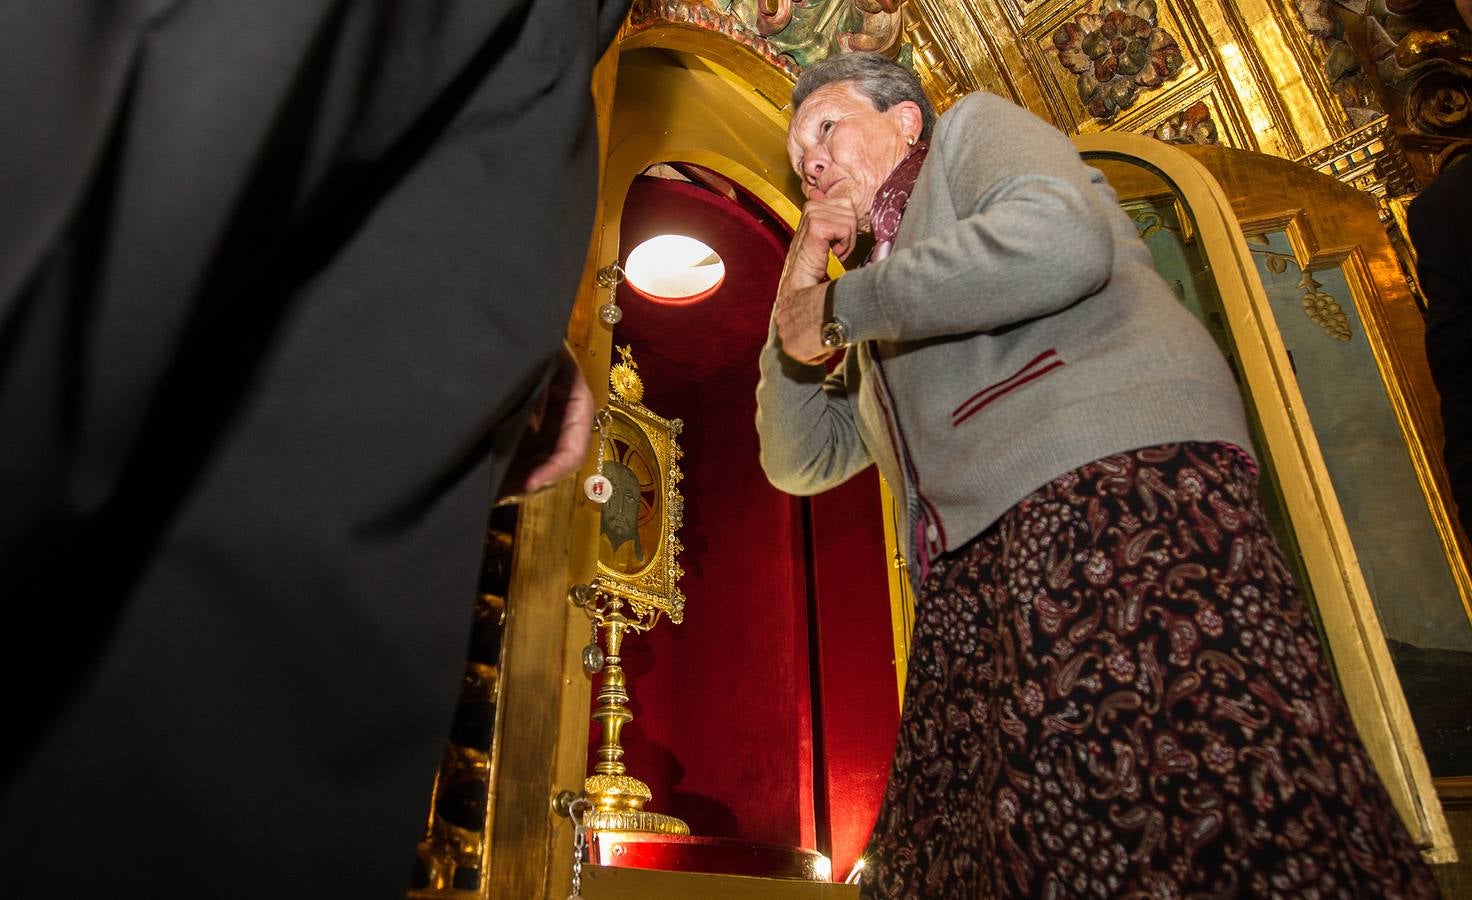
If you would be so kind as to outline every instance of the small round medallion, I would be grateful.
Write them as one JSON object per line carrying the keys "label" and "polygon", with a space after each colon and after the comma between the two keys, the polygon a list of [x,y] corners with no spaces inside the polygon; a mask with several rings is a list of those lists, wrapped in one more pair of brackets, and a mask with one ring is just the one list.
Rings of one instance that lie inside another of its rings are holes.
{"label": "small round medallion", "polygon": [[596,503],[602,504],[607,502],[611,495],[611,482],[601,474],[595,474],[588,477],[584,483],[584,492],[588,499]]}
{"label": "small round medallion", "polygon": [[616,304],[610,303],[605,303],[599,307],[598,314],[601,321],[605,324],[611,326],[617,325],[621,321],[622,315],[622,311]]}

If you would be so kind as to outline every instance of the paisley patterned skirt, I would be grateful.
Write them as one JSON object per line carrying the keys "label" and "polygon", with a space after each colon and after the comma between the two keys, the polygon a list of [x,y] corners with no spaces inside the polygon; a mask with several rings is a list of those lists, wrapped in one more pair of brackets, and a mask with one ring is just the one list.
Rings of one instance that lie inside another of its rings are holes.
{"label": "paisley patterned skirt", "polygon": [[1256,500],[1256,478],[1233,447],[1210,443],[1146,448],[1098,460],[1041,487],[970,543],[935,561],[919,599],[900,733],[885,800],[868,851],[861,892],[870,898],[1227,898],[1428,898],[1439,894],[1367,757],[1325,663],[1316,630]]}

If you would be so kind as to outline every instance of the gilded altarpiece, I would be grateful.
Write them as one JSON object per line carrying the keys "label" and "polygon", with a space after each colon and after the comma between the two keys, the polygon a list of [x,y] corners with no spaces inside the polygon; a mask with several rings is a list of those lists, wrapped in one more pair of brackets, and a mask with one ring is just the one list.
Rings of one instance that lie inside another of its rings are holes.
{"label": "gilded altarpiece", "polygon": [[1409,0],[871,0],[638,0],[630,17],[635,30],[674,23],[714,32],[753,50],[790,78],[829,53],[876,49],[913,66],[941,110],[967,91],[984,90],[1009,98],[1073,134],[1118,131],[1149,134],[1174,143],[1212,144],[1259,151],[1307,165],[1381,199],[1409,196],[1472,142],[1472,39],[1447,4]]}
{"label": "gilded altarpiece", "polygon": [[[1333,93],[1296,11],[1281,3],[1256,1],[1201,3],[1143,0],[1065,0],[963,0],[959,3],[913,0],[907,7],[916,23],[909,28],[930,38],[936,52],[920,60],[931,71],[930,85],[953,81],[959,92],[981,89],[1002,93],[1070,133],[1120,131],[1153,134],[1168,128],[1177,116],[1213,122],[1211,141],[1294,159],[1352,132],[1355,127]],[[1142,51],[1153,56],[1144,66],[1160,68],[1159,77],[1137,78],[1137,89],[1126,105],[1091,109],[1080,88],[1082,80],[1115,81],[1120,64],[1127,70],[1139,65]],[[1082,52],[1098,71],[1082,72],[1068,66],[1070,49]],[[1062,31],[1077,30],[1084,46],[1069,47]],[[1172,45],[1180,51],[1179,64],[1162,59]]]}
{"label": "gilded altarpiece", "polygon": [[[1301,163],[1383,200],[1409,197],[1472,145],[1472,37],[1449,3],[1411,0],[1215,0],[1206,3],[1161,0],[910,0],[905,6],[907,36],[915,48],[916,70],[941,107],[970,90],[986,90],[1012,99],[1071,133],[1122,131],[1148,134],[1176,143],[1213,144],[1262,152]],[[1162,50],[1171,41],[1184,57],[1179,67],[1163,65],[1159,84],[1149,77],[1123,107],[1088,106],[1087,80],[1119,83],[1116,61],[1128,70],[1138,65],[1143,50]],[[1135,18],[1133,31],[1106,23],[1112,13]],[[1092,34],[1108,39],[1080,46]],[[1059,29],[1077,28],[1076,42]],[[1099,69],[1084,72],[1084,61]]]}
{"label": "gilded altarpiece", "polygon": [[[1325,65],[1335,46],[1303,18],[1306,4],[1257,0],[1157,4],[1004,0],[905,0],[886,13],[901,31],[885,50],[913,65],[941,108],[967,91],[982,89],[1010,98],[1070,132],[1111,140],[1110,131],[1254,150],[1320,168],[1366,192],[1386,194],[1398,127],[1365,63],[1349,76]],[[678,159],[706,166],[741,184],[790,224],[797,215],[795,186],[785,165],[786,92],[800,65],[782,49],[781,34],[764,35],[744,24],[731,0],[637,0],[622,42],[619,107],[606,162],[608,179],[616,185],[656,160]],[[490,896],[565,896],[572,829],[547,806],[556,789],[574,786],[586,762],[587,690],[578,655],[587,639],[587,622],[564,601],[567,585],[595,575],[597,520],[567,489],[534,501],[526,511],[523,589],[537,598],[520,606],[530,625],[507,628],[506,705],[524,704],[510,719],[537,717],[538,739],[509,744],[492,792],[485,856]],[[1278,445],[1302,457],[1293,482],[1270,487],[1296,496],[1302,545],[1307,581],[1339,597],[1335,666],[1376,722],[1368,743],[1419,840],[1445,861],[1448,839],[1414,732],[1386,696],[1399,693],[1367,587],[1343,573],[1361,573],[1351,537],[1353,510],[1337,507],[1335,473],[1318,461],[1318,439],[1297,424],[1318,419],[1310,397],[1267,410],[1277,420]],[[1445,511],[1433,508],[1442,487],[1425,454],[1436,427],[1425,420],[1420,386],[1394,348],[1414,343],[1413,308],[1397,301],[1388,324],[1355,286],[1401,277],[1383,252],[1325,260],[1319,247],[1292,246],[1292,222],[1248,222],[1259,252],[1243,247],[1231,264],[1260,287],[1243,293],[1257,317],[1229,323],[1246,337],[1278,314],[1304,317],[1310,339],[1336,347],[1390,334],[1389,343],[1372,348],[1387,394],[1389,420],[1409,441],[1408,469],[1430,504],[1429,528],[1437,532]],[[1252,378],[1292,399],[1300,390],[1283,337],[1253,338]],[[611,355],[608,334],[593,320],[597,297],[583,296],[568,335],[587,371],[607,369]],[[590,254],[590,271],[615,260],[620,188],[602,199],[603,226]],[[1113,86],[1116,107],[1101,119],[1083,74]],[[754,883],[728,896],[784,896],[778,885]],[[596,896],[655,896],[657,892],[617,894],[617,879],[607,874]],[[1163,214],[1160,227],[1188,231],[1206,224]],[[1238,223],[1204,217],[1221,245]],[[1328,296],[1312,316],[1299,308],[1309,294]],[[708,879],[700,890],[667,896],[716,896],[718,883]],[[1442,532],[1435,537],[1451,559],[1458,536]],[[1076,49],[1102,68],[1080,72]],[[1359,59],[1359,38],[1336,36]],[[1454,588],[1464,589],[1465,569],[1448,573]],[[800,894],[834,892],[842,889],[807,885]],[[1136,85],[1128,91],[1116,80],[1122,70]],[[1135,79],[1148,61],[1159,73]],[[1267,260],[1292,258],[1279,272]],[[561,657],[544,651],[561,639]],[[644,876],[629,870],[611,873],[627,879]],[[901,681],[905,648],[896,648]],[[1119,12],[1107,35],[1104,20]],[[1209,267],[1190,276],[1211,279]]]}

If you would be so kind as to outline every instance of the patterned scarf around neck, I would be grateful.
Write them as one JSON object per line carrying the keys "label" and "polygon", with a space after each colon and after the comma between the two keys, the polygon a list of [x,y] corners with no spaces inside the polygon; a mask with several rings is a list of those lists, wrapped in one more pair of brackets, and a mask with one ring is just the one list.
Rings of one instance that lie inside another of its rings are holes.
{"label": "patterned scarf around neck", "polygon": [[891,251],[900,223],[928,151],[928,141],[919,141],[882,184],[877,192],[870,211],[871,230],[877,242],[865,261],[865,265],[885,258]]}
{"label": "patterned scarf around neck", "polygon": [[[902,219],[928,151],[928,141],[922,141],[917,143],[881,185],[871,206],[870,224],[876,243],[863,265],[884,259],[891,251]],[[918,549],[918,557],[915,561],[923,582],[929,571],[930,563],[925,534],[925,522],[923,516],[915,520],[915,545]],[[913,466],[899,436],[891,422],[890,435],[902,467],[910,470]],[[882,366],[876,359],[879,380],[884,386],[884,393],[889,394]]]}

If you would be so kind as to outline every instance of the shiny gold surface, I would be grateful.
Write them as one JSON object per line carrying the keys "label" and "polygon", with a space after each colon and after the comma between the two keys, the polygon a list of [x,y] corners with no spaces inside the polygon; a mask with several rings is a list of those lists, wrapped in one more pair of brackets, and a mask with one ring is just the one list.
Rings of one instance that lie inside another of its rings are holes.
{"label": "shiny gold surface", "polygon": [[584,780],[584,792],[594,806],[585,825],[595,830],[650,831],[668,834],[689,834],[688,825],[678,818],[644,810],[644,804],[652,799],[652,793],[645,783],[629,775],[622,760],[621,731],[634,718],[630,709],[627,676],[621,665],[621,652],[624,639],[631,633],[648,630],[656,623],[657,613],[649,610],[639,619],[630,619],[623,614],[624,598],[595,589],[589,593],[573,591],[573,603],[582,607],[602,633],[604,653],[596,707],[591,717],[601,725],[601,739],[594,774]]}
{"label": "shiny gold surface", "polygon": [[1324,174],[1331,175],[1349,186],[1383,200],[1394,193],[1410,189],[1412,181],[1407,162],[1392,137],[1389,117],[1381,117],[1300,158],[1299,162]]}
{"label": "shiny gold surface", "polygon": [[[1326,69],[1327,51],[1325,45],[1305,28],[1302,5],[1292,0],[1242,0],[1238,4],[1254,52],[1262,61],[1262,69],[1295,131],[1298,153],[1329,143],[1356,127],[1343,103],[1331,87]],[[1262,147],[1258,149],[1288,158],[1295,154],[1295,147],[1286,145],[1281,153]]]}
{"label": "shiny gold surface", "polygon": [[586,821],[589,828],[595,831],[609,831],[640,832],[673,835],[688,835],[691,831],[686,823],[674,816],[645,810],[607,810],[599,808],[589,813]]}
{"label": "shiny gold surface", "polygon": [[[648,469],[654,496],[654,528],[639,527],[640,534],[646,536],[648,562],[623,564],[611,554],[600,554],[592,585],[605,595],[623,598],[640,621],[647,619],[650,628],[662,613],[677,625],[683,620],[685,598],[678,581],[684,573],[677,558],[683,547],[677,533],[683,521],[683,498],[678,485],[684,476],[678,463],[683,454],[677,438],[684,425],[679,419],[667,420],[641,405],[614,393],[607,396],[607,417],[601,425],[597,439],[627,447],[633,463]],[[610,370],[610,380],[618,381],[620,372],[629,371],[616,366]],[[651,452],[654,458],[642,458]]]}
{"label": "shiny gold surface", "polygon": [[1188,59],[1182,71],[1159,88],[1142,94],[1138,102],[1110,125],[1094,121],[1079,102],[1073,76],[1059,62],[1051,44],[1051,33],[1061,24],[1100,10],[1099,2],[1023,2],[1019,0],[963,0],[959,3],[913,0],[909,7],[913,30],[929,35],[935,50],[916,56],[921,68],[964,90],[986,89],[1011,98],[1072,133],[1104,129],[1139,131],[1198,100],[1207,99],[1238,145],[1256,147],[1266,141],[1272,150],[1296,155],[1302,146],[1317,146],[1329,137],[1311,94],[1290,58],[1287,66],[1267,61],[1278,58],[1285,44],[1283,12],[1247,4],[1157,3],[1158,25],[1175,38]]}
{"label": "shiny gold surface", "polygon": [[[947,54],[940,45],[930,25],[921,18],[911,14],[905,20],[906,38],[911,45],[916,72],[926,93],[937,101],[962,95],[961,79],[950,63],[950,59],[955,53]],[[919,0],[910,0],[912,7]]]}
{"label": "shiny gold surface", "polygon": [[[1079,100],[1073,77],[1060,63],[1051,45],[1051,33],[1061,24],[1101,8],[1097,0],[910,0],[905,9],[918,72],[927,89],[939,92],[937,107],[943,109],[968,90],[989,90],[1023,105],[1068,133],[1122,132],[1151,133],[1167,120],[1196,103],[1204,103],[1217,127],[1221,145],[1264,152],[1287,159],[1315,158],[1315,165],[1348,152],[1361,152],[1370,144],[1361,134],[1347,148],[1340,143],[1359,128],[1332,87],[1325,67],[1331,44],[1306,31],[1300,5],[1289,0],[1159,1],[1159,25],[1176,38],[1187,59],[1181,74],[1142,94],[1128,110],[1106,123],[1092,118]],[[1357,187],[1383,194],[1401,190],[1409,173],[1397,146],[1382,139],[1372,152],[1378,165],[1336,168]]]}
{"label": "shiny gold surface", "polygon": [[[564,602],[569,564],[568,526],[575,506],[573,481],[565,479],[550,490],[529,497],[520,510],[502,653],[501,683],[493,743],[486,874],[482,882],[482,898],[559,896],[551,884],[566,877],[571,837],[565,820],[556,820],[549,809],[550,798],[567,782],[553,750],[563,738],[561,710],[564,704],[580,705],[585,716],[589,697],[585,679],[569,680],[564,673],[569,664],[576,666],[580,644],[568,652],[566,636],[573,629],[586,641],[587,622]],[[565,854],[555,852],[561,830],[567,830],[569,846]],[[581,764],[573,777],[581,779]]]}
{"label": "shiny gold surface", "polygon": [[[1414,273],[1417,263],[1417,256],[1416,249],[1409,238],[1409,228],[1407,218],[1409,206],[1414,197],[1400,197],[1390,199],[1387,203],[1392,219],[1396,226],[1395,234],[1404,242],[1405,254],[1403,266],[1408,272]],[[1413,277],[1411,283],[1414,292],[1419,293]]]}
{"label": "shiny gold surface", "polygon": [[[1412,191],[1430,178],[1445,150],[1472,137],[1472,43],[1448,4],[1423,3],[1407,16],[1389,16],[1382,5],[1305,3],[1298,0],[1150,0],[1142,7],[1138,0],[905,0],[896,14],[884,12],[863,19],[862,30],[883,31],[884,38],[850,40],[836,23],[862,5],[845,0],[789,4],[784,0],[641,0],[635,3],[635,31],[650,27],[701,29],[752,50],[771,69],[790,77],[828,52],[807,46],[821,31],[848,47],[895,52],[893,21],[902,20],[903,38],[922,82],[942,111],[965,92],[983,89],[1014,100],[1071,134],[1104,131],[1150,133],[1196,103],[1209,108],[1222,145],[1257,150],[1291,160],[1320,155],[1377,117],[1388,120],[1377,166],[1355,168],[1356,186],[1384,197]],[[1158,17],[1158,25],[1179,43],[1186,66],[1115,117],[1094,118],[1079,99],[1076,76],[1060,64],[1050,34],[1061,24],[1122,7],[1129,13]],[[761,26],[768,5],[781,16],[799,11],[779,33]]]}
{"label": "shiny gold surface", "polygon": [[[490,748],[468,747],[447,740],[445,752],[432,786],[425,835],[415,850],[425,876],[425,884],[412,894],[421,900],[458,897],[478,894],[454,889],[457,873],[473,872],[479,880],[485,877],[487,844],[485,820],[477,831],[460,827],[441,817],[439,806],[442,792],[448,789],[490,791]],[[459,698],[460,705],[495,702],[499,687],[499,666],[469,660],[465,667]],[[477,600],[475,610],[478,628],[499,628],[504,620],[505,598],[492,594],[482,594]],[[513,545],[511,534],[492,528],[487,535],[487,562],[498,558],[500,565],[509,562]]]}
{"label": "shiny gold surface", "polygon": [[884,527],[886,553],[889,560],[888,573],[898,701],[902,706],[907,675],[915,611],[915,601],[909,578],[908,563],[904,554],[905,548],[897,537],[904,532],[901,508],[888,483],[880,477],[881,510]]}
{"label": "shiny gold surface", "polygon": [[[595,640],[582,664],[590,677],[600,676],[594,719],[602,729],[595,773],[584,781],[584,791],[594,806],[588,825],[594,829],[651,830],[669,834],[688,834],[688,826],[679,819],[642,810],[651,795],[648,786],[627,774],[621,743],[621,730],[633,717],[626,673],[621,665],[622,644],[629,635],[650,630],[665,615],[675,624],[682,622],[685,598],[677,582],[684,572],[675,558],[683,548],[677,533],[683,521],[683,499],[679,490],[681,450],[677,438],[683,426],[679,419],[665,420],[642,405],[643,387],[630,347],[619,347],[621,362],[608,368],[606,407],[597,414],[597,440],[603,447],[594,457],[636,466],[651,478],[649,492],[655,496],[649,523],[639,523],[637,537],[629,533],[619,548],[601,538],[615,533],[608,524],[600,528],[595,574],[588,587],[576,586],[567,594],[571,604],[584,612],[592,623]],[[641,537],[647,561],[620,562],[619,551],[640,547]],[[613,499],[600,512],[606,513]]]}
{"label": "shiny gold surface", "polygon": [[[1242,234],[1285,214],[1281,205],[1293,203],[1292,221],[1304,199],[1302,182],[1264,183],[1263,169],[1277,173],[1302,172],[1292,165],[1264,166],[1262,158],[1211,148],[1171,148],[1147,139],[1123,135],[1095,135],[1075,139],[1085,157],[1143,166],[1167,180],[1194,214],[1200,240],[1216,281],[1251,397],[1320,612],[1333,661],[1356,725],[1399,813],[1430,862],[1455,860],[1450,835],[1365,580],[1292,368]],[[1307,224],[1298,231],[1313,254],[1325,247]],[[1261,194],[1265,203],[1276,194],[1275,213],[1254,207],[1248,198]],[[1245,165],[1246,180],[1238,180],[1229,169]],[[1214,161],[1210,173],[1192,156]],[[1317,179],[1337,190],[1345,189],[1333,181]],[[1242,223],[1231,211],[1241,209]]]}
{"label": "shiny gold surface", "polygon": [[612,393],[629,404],[641,404],[644,390],[642,380],[637,371],[637,364],[633,359],[629,347],[619,347],[618,350],[622,358],[621,362],[611,367],[609,373],[609,383]]}
{"label": "shiny gold surface", "polygon": [[644,832],[674,835],[688,835],[690,831],[687,823],[675,817],[643,809],[643,804],[653,798],[651,792],[645,783],[631,776],[599,774],[585,779],[585,792],[594,805],[584,821],[587,827],[596,831]]}
{"label": "shiny gold surface", "polygon": [[613,810],[642,808],[643,803],[653,798],[647,784],[628,775],[600,774],[587,777],[584,788],[591,794],[597,794],[603,799],[602,808]]}

